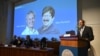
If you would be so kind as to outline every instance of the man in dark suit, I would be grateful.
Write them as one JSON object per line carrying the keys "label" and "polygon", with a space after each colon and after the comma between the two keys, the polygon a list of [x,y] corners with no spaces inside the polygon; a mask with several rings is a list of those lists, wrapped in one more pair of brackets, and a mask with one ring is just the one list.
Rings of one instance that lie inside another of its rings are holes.
{"label": "man in dark suit", "polygon": [[78,22],[79,25],[78,26],[79,30],[78,28],[78,35],[79,39],[82,39],[88,42],[86,43],[88,44],[87,47],[90,48],[90,41],[94,40],[94,37],[92,28],[90,26],[86,26],[85,23],[86,22],[82,19],[81,18]]}
{"label": "man in dark suit", "polygon": [[26,39],[24,43],[25,46],[28,47],[32,47],[33,46],[33,42],[31,38],[30,39],[30,35],[28,35],[27,34]]}
{"label": "man in dark suit", "polygon": [[[88,56],[88,50],[90,47],[90,41],[94,40],[94,37],[92,27],[88,26],[85,25],[85,21],[83,19],[79,19],[78,24],[78,34],[79,40],[81,40],[85,42],[86,42],[87,45],[83,48],[79,50],[82,50],[80,51],[79,51],[79,55],[82,56],[81,54],[85,52],[86,52],[86,53],[82,55],[84,56],[84,55],[87,56]],[[86,54],[87,55],[85,55],[85,54]]]}

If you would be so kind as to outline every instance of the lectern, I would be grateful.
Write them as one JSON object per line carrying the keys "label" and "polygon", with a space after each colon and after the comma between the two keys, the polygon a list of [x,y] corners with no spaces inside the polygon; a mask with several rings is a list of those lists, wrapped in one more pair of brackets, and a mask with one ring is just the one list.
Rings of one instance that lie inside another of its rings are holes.
{"label": "lectern", "polygon": [[85,48],[87,45],[86,41],[78,39],[78,37],[76,36],[67,36],[69,37],[60,36],[60,41],[61,39],[60,46],[60,50],[59,48],[60,52],[59,50],[60,56],[87,56],[88,51],[87,53],[88,50]]}

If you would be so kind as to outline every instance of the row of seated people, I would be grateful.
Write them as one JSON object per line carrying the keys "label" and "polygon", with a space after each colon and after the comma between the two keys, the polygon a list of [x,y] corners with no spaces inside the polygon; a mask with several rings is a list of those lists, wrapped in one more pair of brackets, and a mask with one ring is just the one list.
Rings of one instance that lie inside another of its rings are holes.
{"label": "row of seated people", "polygon": [[[8,44],[7,48],[8,46],[11,47],[24,47],[29,48],[30,47],[39,48],[37,47],[44,49],[46,48],[44,47],[53,48],[54,50],[54,54],[57,55],[59,54],[59,47],[60,43],[57,39],[53,37],[53,38],[50,39],[52,40],[49,40],[45,37],[41,38],[43,39],[34,38],[34,39],[35,40],[31,39],[30,35],[26,35],[26,38],[25,39],[18,36],[14,35],[10,43],[11,44]],[[0,43],[1,45],[0,46],[6,46],[4,44]]]}
{"label": "row of seated people", "polygon": [[[36,45],[37,44],[33,43],[33,41],[30,37],[30,35],[27,35],[25,40],[23,40],[19,37],[17,37],[16,34],[13,38],[13,39],[10,43],[10,45],[16,45],[18,47],[22,46],[29,47],[36,47]],[[46,45],[46,38],[42,38],[40,42],[40,46],[41,45]],[[43,43],[42,44],[42,42],[43,42]],[[46,46],[44,46],[44,47],[45,47]]]}
{"label": "row of seated people", "polygon": [[31,40],[30,35],[27,35],[25,40],[23,40],[19,37],[16,36],[16,34],[13,38],[13,39],[10,43],[10,45],[16,45],[17,47],[21,47],[19,46],[23,45],[27,47],[31,47],[34,46],[33,43],[32,38]]}

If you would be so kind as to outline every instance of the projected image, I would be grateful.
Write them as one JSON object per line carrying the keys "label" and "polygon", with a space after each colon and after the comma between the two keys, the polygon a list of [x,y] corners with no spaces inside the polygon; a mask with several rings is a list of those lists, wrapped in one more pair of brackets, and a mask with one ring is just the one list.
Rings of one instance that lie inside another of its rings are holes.
{"label": "projected image", "polygon": [[17,36],[26,37],[24,36],[29,35],[34,39],[36,37],[40,39],[43,37],[47,37],[48,40],[49,38],[49,40],[53,37],[54,37],[59,40],[59,36],[60,36],[66,33],[66,31],[70,31],[71,30],[75,31],[76,34],[77,32],[77,0],[62,0],[64,1],[60,0],[59,1],[57,0],[36,0],[36,1],[24,4],[17,6],[15,6],[14,15],[14,35],[19,35]]}
{"label": "projected image", "polygon": [[29,11],[26,16],[26,26],[25,30],[20,34],[23,35],[38,35],[39,34],[37,30],[35,29],[34,28],[35,16],[34,12],[33,11]]}
{"label": "projected image", "polygon": [[53,22],[55,18],[54,19],[55,14],[55,10],[50,6],[45,6],[47,7],[43,8],[42,14],[42,18],[43,26],[39,29],[39,33],[42,34],[59,34],[59,30],[57,30],[53,24]]}

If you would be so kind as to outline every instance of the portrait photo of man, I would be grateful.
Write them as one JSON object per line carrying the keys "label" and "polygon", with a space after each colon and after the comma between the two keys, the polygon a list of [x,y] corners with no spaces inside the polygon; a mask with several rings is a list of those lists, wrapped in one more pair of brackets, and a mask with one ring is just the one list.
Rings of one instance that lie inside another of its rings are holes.
{"label": "portrait photo of man", "polygon": [[55,18],[54,15],[55,17],[55,12],[54,8],[50,6],[47,6],[43,8],[42,13],[42,22],[43,24],[41,28],[38,29],[40,30],[38,30],[40,34],[58,34],[59,33],[58,29],[54,26],[53,22]]}
{"label": "portrait photo of man", "polygon": [[34,29],[35,17],[35,13],[33,11],[29,11],[26,16],[26,27],[22,33],[20,34],[23,35],[38,35],[39,34],[37,30],[35,29]]}

